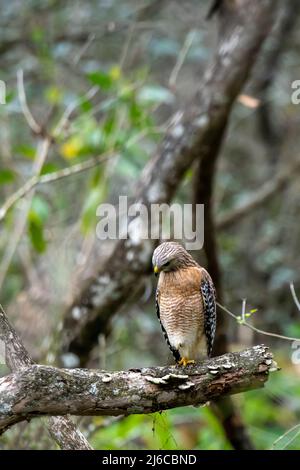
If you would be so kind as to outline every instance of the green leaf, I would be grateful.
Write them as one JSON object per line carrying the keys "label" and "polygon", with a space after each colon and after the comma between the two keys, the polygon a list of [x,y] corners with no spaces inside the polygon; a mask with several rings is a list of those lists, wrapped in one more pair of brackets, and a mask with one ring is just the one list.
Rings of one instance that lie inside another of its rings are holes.
{"label": "green leaf", "polygon": [[13,182],[15,178],[15,173],[13,170],[7,169],[2,169],[4,170],[0,170],[0,185],[3,184],[8,184]]}
{"label": "green leaf", "polygon": [[115,113],[111,113],[111,114],[112,115],[108,116],[103,125],[103,131],[107,136],[111,134],[114,130],[116,126],[116,118]]}
{"label": "green leaf", "polygon": [[16,93],[12,91],[7,91],[6,89],[6,94],[5,98],[6,104],[7,105],[12,102],[16,95]]}
{"label": "green leaf", "polygon": [[51,104],[57,104],[61,102],[63,98],[63,93],[58,87],[54,86],[50,86],[50,87],[46,89],[45,93],[45,97],[47,101]]}
{"label": "green leaf", "polygon": [[23,156],[28,158],[32,160],[33,159],[34,159],[36,153],[36,149],[35,148],[25,144],[23,145],[21,145],[17,146],[15,150]]}
{"label": "green leaf", "polygon": [[111,76],[105,73],[101,72],[92,72],[87,75],[89,80],[94,84],[98,86],[104,90],[109,90],[112,86],[114,82]]}
{"label": "green leaf", "polygon": [[34,42],[38,43],[43,41],[45,37],[45,31],[42,27],[38,26],[35,26],[31,31],[31,38]]}
{"label": "green leaf", "polygon": [[135,124],[139,123],[143,116],[143,108],[136,103],[137,102],[132,102],[129,109],[129,115],[132,123]]}
{"label": "green leaf", "polygon": [[90,100],[86,99],[82,101],[80,105],[81,110],[86,113],[87,112],[91,111],[92,109],[92,105]]}
{"label": "green leaf", "polygon": [[29,220],[28,230],[30,239],[31,242],[33,247],[37,252],[41,253],[45,251],[46,249],[47,244],[45,239],[44,236],[43,224],[36,220],[32,219],[33,220]]}
{"label": "green leaf", "polygon": [[59,166],[53,163],[46,163],[43,167],[41,173],[41,175],[44,175],[50,173],[56,172],[59,168]]}
{"label": "green leaf", "polygon": [[289,323],[284,326],[284,329],[283,334],[290,336],[297,337],[299,337],[300,339],[300,323],[298,322],[292,322],[294,323]]}
{"label": "green leaf", "polygon": [[47,202],[43,198],[39,196],[35,196],[33,199],[30,211],[28,217],[28,229],[29,237],[33,247],[38,253],[42,253],[46,250],[47,244],[46,240],[44,236],[44,224],[48,217],[49,213],[49,206]]}

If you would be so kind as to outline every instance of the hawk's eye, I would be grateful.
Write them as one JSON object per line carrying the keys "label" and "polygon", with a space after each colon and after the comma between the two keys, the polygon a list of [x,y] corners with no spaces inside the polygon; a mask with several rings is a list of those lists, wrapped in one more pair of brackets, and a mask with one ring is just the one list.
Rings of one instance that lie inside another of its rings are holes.
{"label": "hawk's eye", "polygon": [[162,266],[166,267],[170,265],[170,261],[167,262]]}

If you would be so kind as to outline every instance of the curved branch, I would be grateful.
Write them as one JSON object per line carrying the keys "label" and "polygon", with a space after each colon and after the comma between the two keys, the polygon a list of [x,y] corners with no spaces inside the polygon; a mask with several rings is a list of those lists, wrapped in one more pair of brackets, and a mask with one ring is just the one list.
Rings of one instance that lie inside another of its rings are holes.
{"label": "curved branch", "polygon": [[224,306],[218,302],[217,301],[217,306],[226,313],[237,321],[239,324],[251,329],[256,332],[263,335],[273,337],[287,341],[292,342],[300,342],[300,338],[290,337],[283,335],[275,333],[265,331],[258,328],[257,328],[248,322],[244,320],[240,321],[239,316],[236,315]]}
{"label": "curved branch", "polygon": [[300,8],[300,4],[298,0],[287,0],[284,2],[278,2],[274,4],[274,8],[277,9],[277,19],[270,34],[270,38],[268,42],[268,46],[262,55],[262,59],[257,67],[257,73],[255,74],[251,88],[251,94],[260,99],[260,104],[257,114],[259,130],[260,135],[269,152],[270,162],[274,164],[278,163],[278,151],[281,146],[285,132],[283,123],[276,120],[276,110],[274,105],[274,101],[271,96],[271,89],[274,82],[282,61],[284,51],[296,25],[299,17]]}
{"label": "curved branch", "polygon": [[208,360],[199,365],[184,367],[155,367],[116,372],[111,372],[82,369],[59,369],[51,366],[33,365],[0,379],[0,432],[4,432],[9,427],[18,422],[42,415],[125,415],[151,413],[181,406],[193,405],[197,406],[205,404],[210,400],[216,400],[222,396],[262,387],[267,380],[269,372],[277,369],[277,365],[273,362],[272,355],[263,344],[243,351],[228,354]]}
{"label": "curved branch", "polygon": [[295,163],[279,173],[271,180],[266,182],[261,188],[249,195],[246,201],[238,205],[234,208],[218,218],[216,222],[217,229],[225,229],[237,222],[249,213],[259,207],[283,190],[290,182],[293,179],[300,173],[300,162],[296,161]]}

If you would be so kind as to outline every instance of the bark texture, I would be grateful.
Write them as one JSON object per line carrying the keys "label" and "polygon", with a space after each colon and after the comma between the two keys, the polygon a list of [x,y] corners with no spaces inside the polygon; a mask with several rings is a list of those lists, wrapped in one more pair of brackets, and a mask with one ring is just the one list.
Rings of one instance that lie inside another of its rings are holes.
{"label": "bark texture", "polygon": [[278,369],[271,354],[264,345],[258,345],[241,352],[231,353],[208,360],[198,365],[183,367],[155,367],[116,372],[112,372],[82,369],[63,369],[35,364],[0,379],[0,432],[4,432],[10,426],[21,421],[44,415],[126,415],[156,412],[176,407],[191,405],[198,406],[226,395],[262,387],[267,380],[270,371]]}
{"label": "bark texture", "polygon": [[[11,325],[1,305],[0,306],[0,341],[4,345],[5,355],[5,361],[10,370],[14,372],[26,369],[27,367],[32,366],[34,362],[23,345],[17,333]],[[50,434],[61,449],[68,450],[93,450],[84,436],[68,417],[51,417],[47,423],[47,427]]]}

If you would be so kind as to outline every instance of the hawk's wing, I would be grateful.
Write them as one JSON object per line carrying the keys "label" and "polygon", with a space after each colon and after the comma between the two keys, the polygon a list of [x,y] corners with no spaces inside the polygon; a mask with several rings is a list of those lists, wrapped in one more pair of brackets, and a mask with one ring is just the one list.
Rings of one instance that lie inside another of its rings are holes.
{"label": "hawk's wing", "polygon": [[204,314],[204,326],[207,343],[207,353],[210,357],[212,350],[213,344],[215,336],[216,326],[216,298],[215,289],[212,281],[209,275],[205,269],[204,274],[202,278],[201,285],[201,290],[203,302]]}
{"label": "hawk's wing", "polygon": [[167,333],[164,327],[160,318],[160,314],[159,299],[160,295],[159,288],[157,288],[156,293],[156,310],[157,316],[159,320],[165,339],[170,349],[171,350],[176,361],[179,362],[181,358],[180,354],[178,350],[171,346]]}

